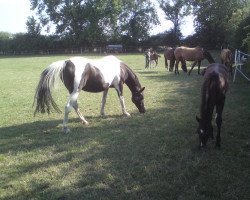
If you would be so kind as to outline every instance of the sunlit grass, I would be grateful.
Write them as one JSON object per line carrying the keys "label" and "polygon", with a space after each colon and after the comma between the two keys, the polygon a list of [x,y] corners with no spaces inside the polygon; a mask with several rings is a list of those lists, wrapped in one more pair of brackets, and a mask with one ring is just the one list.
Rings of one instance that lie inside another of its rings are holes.
{"label": "sunlit grass", "polygon": [[[238,78],[236,83],[231,85],[227,98],[223,115],[222,136],[222,150],[215,150],[213,141],[209,142],[206,150],[202,151],[198,150],[195,115],[199,115],[200,99],[200,89],[202,77],[197,75],[197,69],[194,70],[190,77],[182,72],[177,76],[165,70],[162,58],[157,69],[144,70],[144,55],[136,55],[118,55],[118,57],[130,66],[138,76],[142,85],[146,87],[145,94],[145,103],[147,111],[144,115],[139,114],[132,102],[129,89],[125,86],[124,94],[127,109],[131,114],[130,118],[123,117],[116,92],[112,88],[109,92],[106,107],[107,118],[100,117],[101,95],[82,92],[79,97],[79,105],[83,113],[90,124],[86,126],[82,125],[74,112],[70,113],[69,125],[72,131],[70,134],[62,134],[62,127],[63,114],[39,115],[33,116],[34,109],[32,105],[36,86],[41,72],[49,64],[54,61],[71,57],[67,55],[60,56],[22,57],[0,58],[0,65],[0,195],[0,199],[128,199],[242,199],[248,199],[250,195],[248,187],[250,170],[249,165],[249,139],[250,99],[249,84],[244,80]],[[62,85],[53,94],[62,112],[66,102],[68,94]],[[100,56],[86,55],[91,58]]]}

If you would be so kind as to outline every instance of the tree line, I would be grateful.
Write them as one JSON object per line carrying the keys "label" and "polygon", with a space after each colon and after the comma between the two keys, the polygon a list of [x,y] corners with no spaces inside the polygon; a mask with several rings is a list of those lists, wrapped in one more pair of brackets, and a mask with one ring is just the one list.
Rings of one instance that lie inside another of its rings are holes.
{"label": "tree line", "polygon": [[[158,0],[73,0],[30,0],[32,10],[36,11],[36,16],[29,16],[26,23],[27,28],[27,32],[15,34],[0,32],[0,53],[9,52],[39,51],[49,49],[57,49],[83,47],[92,48],[96,46],[101,47],[110,44],[121,44],[126,47],[150,46],[154,47],[161,46],[177,46],[182,44],[190,46],[195,46],[199,45],[208,48],[219,48],[223,45],[228,45],[245,50],[249,51],[250,45],[250,0],[244,0]],[[150,31],[155,25],[160,24],[155,6],[156,1],[164,13],[164,17],[173,23],[173,28],[166,27],[167,31],[150,37]],[[193,35],[183,38],[180,27],[184,22],[184,18],[193,14],[195,31]],[[55,33],[46,35],[41,34],[42,30],[50,31],[52,24],[55,28]]]}

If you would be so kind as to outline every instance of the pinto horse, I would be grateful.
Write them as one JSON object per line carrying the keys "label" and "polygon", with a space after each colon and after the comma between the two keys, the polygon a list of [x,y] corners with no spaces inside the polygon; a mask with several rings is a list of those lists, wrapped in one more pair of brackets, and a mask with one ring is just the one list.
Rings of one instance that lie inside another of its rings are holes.
{"label": "pinto horse", "polygon": [[198,121],[199,125],[197,131],[199,137],[200,143],[200,147],[204,147],[206,144],[209,137],[213,138],[212,118],[214,107],[216,108],[216,120],[217,130],[216,143],[216,147],[220,147],[221,138],[220,136],[222,121],[222,114],[224,106],[226,96],[225,96],[229,86],[228,79],[228,72],[226,66],[218,63],[214,63],[207,67],[204,75],[204,79],[201,90],[201,101],[200,118],[196,116],[196,120]]}
{"label": "pinto horse", "polygon": [[[166,67],[168,71],[173,71],[175,61],[174,50],[176,49],[169,47],[165,49],[164,51],[165,65],[165,69]],[[168,68],[168,59],[170,61],[170,65]]]}
{"label": "pinto horse", "polygon": [[150,53],[150,67],[153,61],[155,62],[155,68],[158,64],[158,60],[160,56],[161,57],[158,53],[157,54],[155,50],[154,52]]}
{"label": "pinto horse", "polygon": [[185,47],[181,46],[183,47],[177,47],[174,52],[175,57],[176,61],[175,68],[175,73],[179,74],[178,67],[179,62],[180,62],[181,60],[182,64],[183,71],[187,72],[186,62],[184,61],[194,61],[189,72],[187,73],[190,75],[192,70],[197,63],[198,63],[198,74],[200,74],[200,69],[201,61],[205,59],[207,59],[210,64],[215,62],[210,53],[206,50],[200,47],[191,48]]}
{"label": "pinto horse", "polygon": [[221,52],[220,56],[221,60],[221,63],[225,65],[228,69],[228,70],[232,76],[233,71],[232,67],[233,63],[233,55],[231,51],[232,50],[226,49],[222,49]]}
{"label": "pinto horse", "polygon": [[78,106],[77,99],[80,92],[82,90],[89,92],[103,92],[101,111],[101,115],[105,115],[104,109],[109,88],[115,88],[117,92],[120,101],[122,112],[125,116],[130,116],[125,107],[125,103],[123,95],[123,85],[125,82],[132,94],[132,101],[136,106],[140,113],[145,113],[143,89],[144,91],[145,87],[142,87],[135,73],[124,63],[113,56],[108,56],[101,59],[95,60],[79,57],[73,57],[68,60],[58,61],[51,64],[43,71],[35,93],[35,98],[34,103],[36,103],[35,114],[38,112],[45,113],[47,111],[48,115],[53,107],[56,111],[60,111],[52,97],[51,90],[54,86],[55,82],[60,78],[69,92],[69,98],[65,108],[65,113],[63,123],[63,130],[66,134],[70,131],[67,125],[68,123],[68,115],[72,107],[74,108],[82,123],[85,124],[89,124],[81,113]]}

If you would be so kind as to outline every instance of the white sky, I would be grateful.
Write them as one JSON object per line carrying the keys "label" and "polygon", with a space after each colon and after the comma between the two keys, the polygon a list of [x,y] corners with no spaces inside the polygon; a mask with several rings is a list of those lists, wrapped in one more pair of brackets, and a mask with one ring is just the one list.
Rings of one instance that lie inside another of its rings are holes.
{"label": "white sky", "polygon": [[[0,31],[4,31],[12,33],[26,32],[26,25],[27,17],[35,14],[30,9],[30,1],[28,0],[0,0]],[[158,14],[161,24],[157,26],[155,26],[151,32],[151,34],[155,34],[168,30],[173,26],[171,22],[166,20],[165,19],[165,15],[163,11],[162,11],[158,6],[157,9]],[[193,19],[192,17],[188,17],[185,21],[187,22],[181,27],[182,33],[185,36],[189,35],[193,33],[194,33],[193,23]],[[157,3],[155,3],[156,5],[157,6]]]}

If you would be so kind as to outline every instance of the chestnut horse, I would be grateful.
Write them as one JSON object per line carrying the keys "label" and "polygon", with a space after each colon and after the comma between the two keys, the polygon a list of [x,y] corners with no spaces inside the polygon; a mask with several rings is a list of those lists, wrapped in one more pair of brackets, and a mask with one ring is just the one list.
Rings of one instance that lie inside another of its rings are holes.
{"label": "chestnut horse", "polygon": [[222,121],[222,114],[224,106],[226,96],[225,96],[229,86],[228,79],[228,72],[226,66],[222,64],[215,63],[209,65],[206,69],[204,76],[204,79],[201,90],[201,101],[200,118],[196,116],[196,118],[199,124],[197,131],[199,137],[200,143],[200,147],[204,147],[206,144],[209,137],[213,138],[212,118],[214,107],[216,108],[216,120],[217,130],[216,143],[216,147],[220,147],[221,138],[220,136]]}
{"label": "chestnut horse", "polygon": [[36,90],[34,102],[36,105],[35,112],[49,113],[53,107],[56,111],[60,110],[52,98],[51,91],[56,81],[61,78],[70,95],[67,103],[65,107],[65,112],[63,124],[63,130],[66,134],[70,131],[67,125],[68,123],[68,116],[72,107],[74,108],[82,123],[88,124],[78,107],[77,99],[81,90],[97,93],[98,92],[103,92],[101,111],[101,115],[105,115],[104,109],[109,88],[115,88],[117,92],[120,101],[122,112],[125,116],[130,116],[125,107],[125,103],[123,95],[123,85],[125,82],[132,94],[132,101],[138,109],[141,114],[145,112],[143,91],[146,87],[141,87],[139,80],[135,73],[124,63],[115,57],[113,56],[107,56],[101,59],[89,59],[81,57],[74,57],[67,60],[63,60],[55,62],[49,65],[42,73]]}
{"label": "chestnut horse", "polygon": [[199,47],[191,48],[185,47],[181,46],[183,47],[177,47],[174,52],[175,57],[176,61],[175,68],[175,73],[179,74],[178,67],[179,62],[181,61],[183,66],[182,67],[185,72],[187,71],[186,64],[185,60],[186,61],[194,61],[189,72],[187,73],[190,75],[192,70],[197,63],[198,63],[198,74],[200,74],[200,69],[201,61],[205,59],[207,59],[210,64],[215,62],[211,55],[208,51],[203,48]]}
{"label": "chestnut horse", "polygon": [[221,63],[225,65],[228,69],[228,70],[232,76],[233,71],[232,67],[233,63],[233,55],[231,51],[232,50],[226,49],[222,49],[221,52],[220,56],[221,60]]}
{"label": "chestnut horse", "polygon": [[[174,52],[175,49],[170,47],[167,47],[164,51],[165,65],[165,69],[166,67],[168,71],[173,71],[175,59]],[[170,61],[170,65],[168,68],[168,59]]]}

